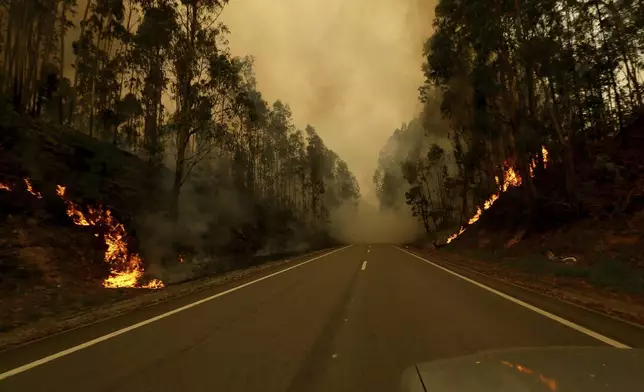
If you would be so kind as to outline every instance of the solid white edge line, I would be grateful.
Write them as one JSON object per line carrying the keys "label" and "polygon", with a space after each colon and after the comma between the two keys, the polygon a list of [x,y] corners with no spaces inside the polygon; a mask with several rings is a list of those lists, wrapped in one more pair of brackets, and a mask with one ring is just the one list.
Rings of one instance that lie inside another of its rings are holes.
{"label": "solid white edge line", "polygon": [[367,265],[367,261],[363,261],[363,263],[361,269],[362,270],[364,270],[362,271],[366,270]]}
{"label": "solid white edge line", "polygon": [[178,308],[154,317],[121,329],[67,349],[32,362],[0,374],[0,381],[23,372],[86,348],[154,322],[191,308],[222,296],[226,295],[243,288],[283,273],[353,246],[349,245],[344,247],[328,252],[290,267],[284,269],[243,284]]}
{"label": "solid white edge line", "polygon": [[532,305],[490,287],[464,276],[415,254],[399,247],[395,248],[423,261],[433,266],[459,278],[519,305],[557,322],[609,345],[617,348],[626,349],[630,349],[631,347],[615,340],[588,329],[582,326],[551,313]]}

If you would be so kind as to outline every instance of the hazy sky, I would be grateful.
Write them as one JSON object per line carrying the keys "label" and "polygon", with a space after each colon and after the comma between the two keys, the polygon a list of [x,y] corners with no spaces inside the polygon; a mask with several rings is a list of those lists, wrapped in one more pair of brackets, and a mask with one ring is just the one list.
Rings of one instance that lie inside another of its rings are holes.
{"label": "hazy sky", "polygon": [[297,126],[303,129],[307,123],[313,125],[329,147],[345,159],[359,180],[363,195],[368,199],[373,199],[372,176],[377,164],[378,152],[396,127],[409,120],[419,111],[418,88],[422,82],[422,45],[430,34],[435,0],[231,0],[221,18],[231,31],[230,42],[233,55],[254,55],[258,88],[269,102],[279,98],[291,106]]}

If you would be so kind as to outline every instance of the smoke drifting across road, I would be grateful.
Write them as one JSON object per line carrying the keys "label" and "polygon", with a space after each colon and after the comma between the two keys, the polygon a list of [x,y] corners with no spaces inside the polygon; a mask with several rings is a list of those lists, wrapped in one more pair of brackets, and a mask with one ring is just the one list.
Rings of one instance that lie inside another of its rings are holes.
{"label": "smoke drifting across road", "polygon": [[[423,44],[430,35],[435,1],[411,0],[233,0],[222,14],[222,21],[231,29],[230,42],[233,55],[253,55],[259,89],[269,101],[280,98],[292,107],[297,127],[303,128],[309,122],[314,125],[327,145],[344,159],[358,179],[366,203],[359,208],[358,217],[344,216],[345,209],[334,214],[334,225],[349,238],[365,240],[372,234],[377,241],[396,242],[400,232],[405,232],[411,218],[406,211],[380,216],[379,208],[369,206],[377,203],[372,177],[378,161],[378,154],[393,130],[419,113],[421,109],[417,90],[424,80],[421,69]],[[362,219],[372,219],[361,223],[362,230],[351,224],[357,219]],[[374,226],[383,226],[382,231],[375,230]],[[375,219],[381,223],[369,224]]]}
{"label": "smoke drifting across road", "polygon": [[422,235],[422,227],[406,207],[397,211],[391,210],[381,210],[370,203],[362,202],[355,209],[346,205],[331,214],[331,235],[340,240],[351,244],[370,243],[388,243],[399,244],[413,241]]}
{"label": "smoke drifting across road", "polygon": [[378,153],[393,130],[419,113],[418,88],[424,79],[421,70],[423,42],[430,36],[435,1],[416,0],[253,0],[233,0],[227,7],[222,16],[223,21],[230,29],[231,49],[235,55],[254,55],[259,90],[270,100],[281,98],[292,107],[297,126],[302,128],[309,122],[314,125],[327,145],[344,159],[358,178],[363,195],[371,202],[375,200],[371,179],[377,163]]}

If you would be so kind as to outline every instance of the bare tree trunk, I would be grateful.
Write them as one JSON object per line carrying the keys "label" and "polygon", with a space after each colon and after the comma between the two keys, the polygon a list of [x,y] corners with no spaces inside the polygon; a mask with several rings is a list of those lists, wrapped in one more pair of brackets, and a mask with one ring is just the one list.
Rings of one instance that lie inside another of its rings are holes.
{"label": "bare tree trunk", "polygon": [[188,23],[189,48],[187,48],[190,54],[187,59],[188,65],[185,72],[184,79],[180,81],[182,91],[181,93],[182,97],[180,111],[180,121],[177,139],[177,155],[174,180],[171,198],[170,212],[173,220],[177,222],[179,218],[179,199],[180,191],[183,181],[185,162],[185,153],[190,140],[190,118],[189,112],[191,108],[192,72],[190,67],[194,53],[196,38],[198,19],[197,17],[198,5],[197,1],[190,4],[186,4],[186,9],[190,13],[190,20]]}
{"label": "bare tree trunk", "polygon": [[[67,8],[67,3],[63,1],[62,3],[62,7],[59,21],[60,25],[60,49],[59,53],[60,69],[60,75],[61,81],[64,77],[65,61],[65,45],[66,29],[65,24]],[[64,100],[62,95],[59,91],[58,98],[58,106],[59,122],[62,126],[65,122],[64,113]]]}
{"label": "bare tree trunk", "polygon": [[561,123],[560,116],[556,107],[556,101],[554,87],[550,81],[549,84],[550,99],[546,98],[546,100],[551,117],[557,134],[559,144],[562,146],[564,152],[562,158],[564,165],[566,189],[568,200],[574,211],[577,211],[579,206],[579,202],[577,194],[575,168],[572,147],[572,141],[570,137],[566,138],[564,131],[562,128]]}

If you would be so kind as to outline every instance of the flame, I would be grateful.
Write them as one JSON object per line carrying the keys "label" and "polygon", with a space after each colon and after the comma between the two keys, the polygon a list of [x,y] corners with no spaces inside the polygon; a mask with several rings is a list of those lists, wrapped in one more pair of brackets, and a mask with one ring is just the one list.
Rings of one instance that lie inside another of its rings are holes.
{"label": "flame", "polygon": [[33,187],[29,178],[27,177],[25,178],[24,179],[25,185],[28,192],[40,199],[42,199],[42,195],[38,192],[33,190]]}
{"label": "flame", "polygon": [[10,191],[12,190],[11,186],[3,183],[0,183],[0,190]]}
{"label": "flame", "polygon": [[[545,385],[550,391],[555,392],[557,391],[558,387],[556,379],[551,378],[547,377],[542,374],[538,374],[539,381]],[[501,361],[502,364],[508,367],[516,370],[522,373],[526,374],[531,375],[535,373],[535,371],[519,364],[513,364],[509,362],[505,361]]]}
{"label": "flame", "polygon": [[[490,196],[490,198],[484,202],[483,206],[477,206],[477,210],[474,216],[468,220],[468,225],[471,225],[477,222],[480,218],[483,212],[489,209],[499,198],[501,193],[505,192],[511,188],[520,186],[522,183],[522,179],[520,175],[507,160],[502,166],[503,170],[503,183],[501,184],[498,176],[495,176],[495,181],[499,190]],[[461,226],[458,232],[447,238],[447,244],[451,243],[456,238],[466,231],[466,227]],[[548,152],[544,146],[542,146],[543,164],[544,168],[547,167],[548,157]],[[534,170],[537,166],[537,162],[534,158],[530,163],[530,176],[534,178]]]}
{"label": "flame", "polygon": [[[547,168],[548,164],[548,150],[543,146],[541,147],[542,159],[542,163],[544,168]],[[530,176],[534,178],[534,171],[537,167],[538,166],[537,161],[538,160],[534,159],[530,162],[529,171],[530,169]]]}
{"label": "flame", "polygon": [[105,262],[110,265],[110,276],[104,280],[103,286],[107,288],[135,287],[148,288],[164,288],[163,282],[155,279],[144,285],[138,283],[144,272],[143,261],[138,254],[129,253],[127,245],[127,234],[124,225],[116,220],[109,209],[87,207],[87,215],[72,202],[64,197],[66,188],[58,184],[56,192],[65,202],[68,216],[78,225],[85,226],[100,226],[105,229],[104,240],[107,247],[104,258]]}
{"label": "flame", "polygon": [[144,288],[153,289],[157,289],[165,287],[163,282],[160,280],[156,279],[152,279],[146,284],[140,287]]}
{"label": "flame", "polygon": [[183,255],[181,253],[180,255],[179,253],[178,258],[179,263],[183,264],[185,260],[184,259]]}
{"label": "flame", "polygon": [[[98,226],[105,230],[103,238],[107,247],[103,260],[110,266],[110,276],[103,281],[103,286],[107,288],[134,287],[156,289],[164,287],[164,283],[156,278],[144,284],[139,283],[144,271],[143,261],[138,254],[130,253],[127,246],[127,235],[124,225],[116,220],[109,209],[104,209],[100,206],[96,208],[88,207],[86,214],[74,203],[65,197],[66,187],[61,185],[56,185],[56,193],[65,203],[67,214],[77,226]],[[42,200],[42,194],[34,190],[29,178],[24,178],[24,182],[28,192]],[[0,189],[11,190],[10,186],[0,183]],[[99,233],[95,233],[95,237],[99,237]]]}
{"label": "flame", "polygon": [[448,244],[453,240],[462,234],[466,229],[464,227],[460,227],[459,232],[454,234],[447,239],[447,242]]}

